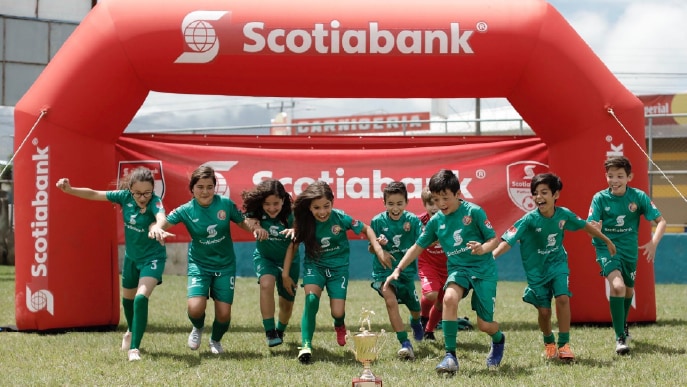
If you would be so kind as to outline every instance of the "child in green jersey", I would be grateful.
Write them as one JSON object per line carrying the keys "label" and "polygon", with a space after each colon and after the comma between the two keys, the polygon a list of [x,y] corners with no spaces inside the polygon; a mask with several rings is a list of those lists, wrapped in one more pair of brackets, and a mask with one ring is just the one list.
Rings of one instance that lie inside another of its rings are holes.
{"label": "child in green jersey", "polygon": [[236,260],[229,222],[233,222],[246,231],[252,232],[252,228],[231,199],[215,193],[216,177],[214,170],[208,166],[201,166],[192,173],[189,184],[189,189],[193,196],[191,200],[173,210],[166,219],[159,222],[151,229],[151,237],[162,241],[171,234],[164,231],[179,223],[183,223],[192,239],[188,249],[187,298],[187,313],[193,327],[188,339],[187,344],[191,350],[197,350],[200,346],[205,320],[205,313],[208,297],[212,297],[214,301],[215,316],[209,346],[213,355],[225,352],[220,341],[229,328],[231,319],[231,311],[234,295]]}
{"label": "child in green jersey", "polygon": [[375,216],[370,222],[370,226],[377,236],[377,240],[384,249],[384,260],[373,257],[372,287],[384,298],[390,322],[398,340],[401,346],[397,353],[399,358],[405,360],[412,360],[416,357],[399,311],[399,304],[405,304],[411,313],[410,323],[415,341],[423,340],[424,332],[420,319],[420,307],[419,298],[415,288],[415,280],[418,275],[418,268],[415,262],[407,266],[400,274],[398,279],[391,282],[387,288],[382,288],[384,282],[393,270],[394,265],[415,242],[422,231],[422,224],[417,216],[405,210],[408,203],[408,196],[406,187],[403,183],[395,181],[388,184],[383,191],[385,211]]}
{"label": "child in green jersey", "polygon": [[[291,207],[292,203],[291,196],[286,192],[282,183],[275,179],[270,179],[260,182],[253,190],[242,192],[243,206],[246,217],[255,220],[253,227],[257,242],[253,257],[254,267],[260,287],[260,308],[268,346],[272,347],[282,344],[284,332],[291,317],[294,301],[294,295],[289,294],[283,287],[281,275],[286,251],[291,242],[291,233],[294,220]],[[298,281],[300,271],[300,259],[296,251],[288,276],[294,281]],[[279,298],[279,314],[277,324],[275,328],[275,308],[274,295],[275,285]]]}
{"label": "child in green jersey", "polygon": [[[575,231],[582,229],[590,234],[603,240],[611,254],[615,254],[615,247],[612,242],[591,224],[581,219],[567,208],[554,205],[560,196],[563,185],[559,177],[551,173],[543,173],[533,177],[530,188],[536,208],[526,214],[503,234],[502,241],[492,253],[495,259],[509,250],[519,240],[522,263],[527,277],[527,286],[522,297],[524,302],[532,304],[538,310],[538,323],[543,336],[545,348],[545,359],[550,360],[556,358],[565,361],[574,361],[574,354],[569,344],[571,315],[569,299],[572,295],[568,288],[569,275],[568,256],[563,244],[565,230]],[[555,298],[559,332],[558,343],[552,330],[551,297]]]}
{"label": "child in green jersey", "polygon": [[140,167],[130,172],[121,182],[122,190],[106,191],[98,191],[87,188],[72,187],[68,178],[60,178],[56,185],[64,192],[84,199],[100,201],[109,201],[120,205],[124,221],[125,253],[122,271],[122,303],[128,331],[123,335],[122,350],[128,350],[128,361],[140,360],[139,347],[148,321],[148,301],[156,285],[161,284],[166,260],[166,248],[148,237],[149,227],[156,222],[165,219],[165,211],[160,198],[154,192],[154,177],[149,169]]}
{"label": "child in green jersey", "polygon": [[299,243],[303,243],[305,250],[303,284],[305,295],[305,302],[301,325],[302,343],[298,356],[300,363],[310,363],[312,352],[312,342],[322,289],[326,289],[330,299],[330,307],[338,344],[342,346],[346,344],[345,304],[349,274],[349,259],[350,251],[347,230],[351,230],[357,234],[365,234],[380,261],[384,259],[383,251],[373,230],[362,222],[354,219],[341,210],[333,208],[334,195],[330,187],[326,182],[318,181],[309,185],[294,201],[294,224],[295,238],[286,253],[282,275],[283,284],[288,293],[294,296],[296,284],[289,274]]}
{"label": "child in green jersey", "polygon": [[[598,221],[600,230],[617,246],[617,255],[609,254],[608,250],[601,239],[594,238],[592,242],[596,251],[596,259],[601,269],[601,275],[607,278],[610,289],[609,305],[616,341],[616,353],[623,355],[629,352],[629,334],[626,323],[634,295],[634,287],[639,250],[641,249],[648,262],[654,262],[656,249],[665,231],[666,221],[647,194],[640,190],[627,186],[633,177],[630,161],[624,157],[613,157],[605,161],[606,179],[609,187],[595,194],[592,200],[588,217],[588,221]],[[642,214],[647,220],[655,222],[656,226],[653,236],[646,244],[638,247],[638,229]]]}
{"label": "child in green jersey", "polygon": [[405,254],[385,283],[385,287],[399,278],[401,272],[418,257],[421,252],[438,240],[447,256],[448,276],[444,290],[442,325],[444,335],[446,354],[443,360],[436,368],[437,373],[452,375],[456,373],[459,367],[456,355],[457,333],[459,325],[457,315],[459,302],[472,290],[471,304],[477,315],[478,328],[491,337],[491,349],[486,360],[488,368],[498,367],[502,359],[505,345],[505,335],[500,331],[498,323],[493,319],[496,293],[497,277],[496,266],[491,253],[498,243],[495,233],[483,209],[475,204],[460,199],[460,184],[455,172],[448,170],[441,170],[431,177],[428,185],[439,211],[426,224],[423,232],[416,242]]}

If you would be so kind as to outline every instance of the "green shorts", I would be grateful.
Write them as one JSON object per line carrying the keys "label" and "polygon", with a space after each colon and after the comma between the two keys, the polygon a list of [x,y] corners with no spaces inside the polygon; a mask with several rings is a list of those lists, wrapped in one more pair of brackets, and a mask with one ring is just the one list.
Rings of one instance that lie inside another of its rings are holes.
{"label": "green shorts", "polygon": [[122,287],[125,289],[136,289],[138,286],[140,278],[147,277],[152,277],[158,280],[158,284],[162,284],[162,275],[164,271],[166,261],[166,257],[163,256],[159,258],[150,259],[142,263],[135,262],[127,257],[125,257],[122,269]]}
{"label": "green shorts", "polygon": [[522,297],[523,301],[532,305],[538,308],[544,308],[551,309],[551,299],[563,295],[572,296],[572,294],[569,290],[569,273],[559,273],[547,282],[542,284],[534,284],[528,285],[525,289]]}
{"label": "green shorts", "polygon": [[600,267],[601,268],[600,275],[607,277],[613,270],[619,270],[623,278],[626,287],[634,288],[636,275],[637,263],[637,259],[631,259],[619,255],[611,256],[607,248],[605,247],[595,247],[596,253],[596,260]]}
{"label": "green shorts", "polygon": [[221,271],[208,271],[199,267],[194,263],[188,263],[187,286],[187,298],[198,297],[212,297],[214,300],[232,304],[233,302],[235,287],[235,267]]}
{"label": "green shorts", "polygon": [[[419,298],[416,291],[415,284],[413,280],[399,278],[398,280],[394,280],[390,284],[395,292],[398,304],[405,304],[410,312],[418,312],[421,310],[420,305]],[[376,281],[371,283],[371,287],[376,290],[379,295],[383,298],[381,291],[382,286],[384,285],[384,281]]]}
{"label": "green shorts", "polygon": [[468,270],[460,269],[449,272],[444,291],[452,282],[465,289],[463,298],[467,297],[470,290],[473,290],[471,301],[471,306],[479,318],[486,322],[493,322],[495,306],[497,281],[489,279],[481,279],[470,274]]}
{"label": "green shorts", "polygon": [[[254,256],[253,262],[254,264],[254,269],[258,278],[258,284],[262,275],[270,275],[275,276],[277,292],[280,297],[292,302],[295,300],[295,296],[290,295],[286,290],[283,285],[282,275],[283,267],[272,260],[258,256]],[[294,260],[291,266],[289,276],[296,283],[298,283],[300,272],[300,260]]]}
{"label": "green shorts", "polygon": [[345,300],[347,295],[347,289],[349,273],[349,267],[345,266],[332,269],[320,267],[310,262],[304,262],[304,269],[302,288],[306,285],[316,285],[322,289],[326,289],[328,295],[330,299],[341,299]]}

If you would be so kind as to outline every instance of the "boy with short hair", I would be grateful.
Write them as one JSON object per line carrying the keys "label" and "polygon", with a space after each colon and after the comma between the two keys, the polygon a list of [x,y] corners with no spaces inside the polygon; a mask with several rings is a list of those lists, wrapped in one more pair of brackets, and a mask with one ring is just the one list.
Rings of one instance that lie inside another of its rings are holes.
{"label": "boy with short hair", "polygon": [[505,344],[505,336],[500,330],[497,322],[493,319],[497,280],[497,270],[491,251],[499,244],[496,235],[483,209],[477,205],[460,199],[460,182],[454,172],[444,169],[430,177],[429,186],[433,199],[440,211],[429,220],[418,240],[405,254],[385,283],[385,287],[391,282],[398,279],[403,269],[416,259],[422,251],[438,240],[447,256],[448,277],[444,290],[442,329],[444,333],[446,355],[440,364],[435,368],[438,373],[452,375],[456,373],[459,367],[456,352],[458,324],[457,315],[459,302],[472,290],[471,304],[477,315],[478,328],[489,335],[492,341],[491,348],[486,360],[488,369],[498,367],[502,360]]}
{"label": "boy with short hair", "polygon": [[[435,328],[442,318],[442,308],[444,292],[443,289],[448,276],[447,269],[447,260],[446,255],[437,241],[421,252],[418,258],[418,272],[420,279],[422,290],[422,294],[420,303],[421,307],[421,321],[425,331],[424,340],[435,340],[434,332]],[[424,226],[434,214],[438,212],[438,208],[434,203],[432,199],[432,194],[427,186],[421,191],[421,198],[426,211],[418,217]]]}
{"label": "boy with short hair", "polygon": [[[523,301],[532,305],[538,310],[538,323],[543,336],[546,360],[559,359],[565,361],[574,361],[574,354],[569,344],[571,315],[569,299],[572,295],[569,290],[569,276],[568,255],[563,245],[564,231],[574,231],[582,229],[594,236],[603,240],[611,254],[615,254],[615,247],[612,242],[591,224],[580,218],[567,208],[555,206],[563,186],[559,177],[551,173],[543,173],[533,177],[530,187],[534,202],[537,208],[527,213],[503,234],[502,241],[493,253],[495,259],[509,250],[519,240],[522,263],[527,277],[527,286],[522,297]],[[551,298],[555,298],[559,332],[558,343],[552,330],[552,315]]]}
{"label": "boy with short hair", "polygon": [[417,264],[410,264],[401,272],[396,280],[390,282],[388,286],[383,288],[384,282],[391,273],[394,267],[394,263],[401,259],[404,253],[415,243],[421,232],[422,226],[417,216],[405,210],[408,203],[407,189],[403,183],[394,181],[388,184],[383,191],[385,210],[374,217],[371,221],[370,226],[377,236],[377,240],[383,248],[384,259],[380,260],[375,256],[373,260],[373,281],[371,285],[385,301],[390,322],[402,347],[397,352],[399,358],[403,360],[415,360],[414,352],[399,311],[399,304],[406,304],[411,315],[410,323],[415,341],[422,341],[424,333],[420,320],[420,305],[414,282],[417,276]]}
{"label": "boy with short hair", "polygon": [[[600,239],[594,238],[592,242],[596,251],[596,260],[601,269],[601,275],[607,278],[610,289],[609,306],[616,339],[616,353],[622,355],[629,353],[630,349],[628,345],[629,338],[626,323],[634,294],[634,287],[639,249],[641,249],[649,262],[654,262],[656,248],[665,231],[666,223],[660,212],[644,191],[627,186],[633,177],[630,160],[622,156],[610,158],[605,161],[606,179],[609,187],[595,194],[589,210],[588,221],[598,221],[600,230],[617,246],[617,254],[612,256]],[[638,229],[642,214],[648,220],[656,223],[656,228],[650,242],[638,247]]]}

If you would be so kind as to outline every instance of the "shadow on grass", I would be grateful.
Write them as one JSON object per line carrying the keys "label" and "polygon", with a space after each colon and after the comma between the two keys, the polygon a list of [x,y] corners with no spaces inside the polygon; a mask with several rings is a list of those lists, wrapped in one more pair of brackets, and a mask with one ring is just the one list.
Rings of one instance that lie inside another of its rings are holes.
{"label": "shadow on grass", "polygon": [[505,333],[512,331],[539,331],[539,327],[536,321],[537,316],[536,313],[533,313],[532,320],[528,321],[509,321],[499,322],[499,328]]}
{"label": "shadow on grass", "polygon": [[633,352],[642,353],[652,353],[668,355],[683,355],[687,353],[687,351],[683,348],[678,349],[652,343],[650,343],[640,340],[633,339],[630,346]]}

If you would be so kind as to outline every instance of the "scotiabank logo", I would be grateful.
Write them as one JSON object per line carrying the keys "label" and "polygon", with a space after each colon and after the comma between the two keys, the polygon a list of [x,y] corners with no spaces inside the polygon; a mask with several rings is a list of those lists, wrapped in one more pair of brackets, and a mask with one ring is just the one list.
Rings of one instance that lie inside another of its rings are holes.
{"label": "scotiabank logo", "polygon": [[26,290],[26,306],[28,310],[34,313],[43,310],[45,310],[52,315],[54,315],[54,299],[53,295],[50,291],[42,289],[34,292],[33,293],[27,285]]}
{"label": "scotiabank logo", "polygon": [[218,20],[228,13],[228,11],[195,11],[188,14],[182,21],[181,28],[187,48],[191,51],[181,54],[175,61],[175,63],[207,63],[213,60],[219,52],[220,43],[214,27],[210,22]]}
{"label": "scotiabank logo", "polygon": [[208,161],[202,164],[209,166],[213,168],[215,172],[216,182],[215,192],[221,196],[230,197],[230,190],[228,182],[224,175],[239,162],[237,161]]}
{"label": "scotiabank logo", "polygon": [[[315,22],[302,28],[285,28],[279,25],[271,25],[264,21],[255,20],[245,23],[240,29],[243,35],[237,38],[222,35],[222,40],[237,42],[229,50],[244,53],[301,54],[348,54],[357,55],[364,54],[417,55],[422,54],[437,55],[474,54],[470,41],[475,32],[486,33],[488,27],[486,22],[478,22],[473,29],[461,28],[460,22],[448,22],[443,28],[433,29],[406,29],[373,21],[353,26],[344,24],[338,20],[331,20],[327,22]],[[218,55],[220,48],[220,38],[216,29],[221,22],[222,27],[228,26],[228,18],[223,17],[231,11],[193,11],[186,15],[181,24],[181,31],[188,50],[175,59],[175,63],[208,63]],[[236,31],[236,28],[222,28],[222,31]]]}
{"label": "scotiabank logo", "polygon": [[530,211],[536,208],[530,189],[532,179],[536,174],[548,172],[548,165],[534,161],[520,161],[507,165],[506,173],[508,189],[508,193],[513,203],[524,211]]}

